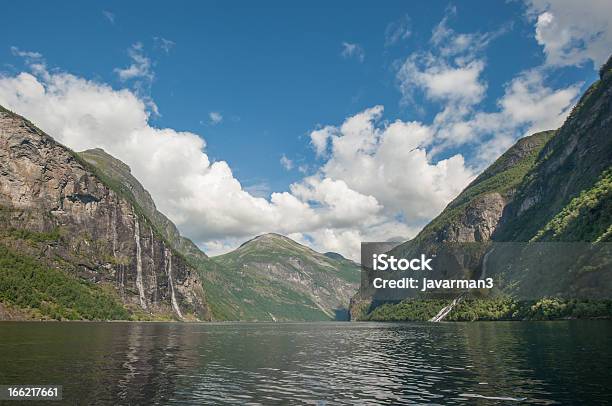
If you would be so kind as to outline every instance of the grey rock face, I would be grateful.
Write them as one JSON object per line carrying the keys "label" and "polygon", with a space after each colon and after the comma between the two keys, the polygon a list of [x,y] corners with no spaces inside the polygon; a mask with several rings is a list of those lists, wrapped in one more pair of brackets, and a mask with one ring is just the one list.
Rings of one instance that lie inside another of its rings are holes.
{"label": "grey rock face", "polygon": [[[59,229],[61,236],[60,242],[49,246],[45,260],[51,265],[57,266],[94,282],[113,283],[127,307],[154,314],[173,315],[177,317],[205,319],[210,318],[202,286],[195,272],[180,256],[176,255],[169,261],[172,252],[142,211],[125,197],[107,185],[86,162],[21,117],[0,108],[0,206],[8,208],[10,215],[5,226],[39,232],[46,232]],[[171,304],[175,295],[176,307]]]}
{"label": "grey rock face", "polygon": [[78,155],[89,163],[114,182],[126,189],[126,193],[129,193],[155,227],[170,244],[173,248],[184,255],[193,257],[197,259],[207,259],[206,254],[199,249],[191,240],[181,236],[177,228],[163,213],[159,212],[150,194],[132,174],[129,166],[99,148],[78,152]]}
{"label": "grey rock face", "polygon": [[450,242],[483,242],[488,241],[495,230],[501,218],[506,202],[501,194],[494,192],[480,197],[470,203],[466,209],[456,221],[447,225],[439,235],[439,241]]}

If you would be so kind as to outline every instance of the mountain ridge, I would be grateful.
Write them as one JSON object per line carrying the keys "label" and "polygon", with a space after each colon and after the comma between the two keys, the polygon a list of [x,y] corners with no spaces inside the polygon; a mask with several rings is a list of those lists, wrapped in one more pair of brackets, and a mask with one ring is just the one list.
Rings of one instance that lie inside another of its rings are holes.
{"label": "mountain ridge", "polygon": [[[240,289],[257,293],[257,297],[264,302],[268,295],[265,286],[272,281],[276,282],[278,290],[286,293],[293,292],[298,296],[285,295],[283,299],[288,307],[300,302],[308,311],[307,318],[315,320],[333,319],[340,316],[335,312],[348,307],[350,297],[357,289],[360,271],[359,266],[351,261],[329,258],[285,236],[275,233],[267,233],[255,237],[247,241],[231,252],[211,258],[226,268],[237,270],[246,275]],[[281,320],[286,319],[287,314],[274,314],[268,303],[263,305],[275,319]]]}

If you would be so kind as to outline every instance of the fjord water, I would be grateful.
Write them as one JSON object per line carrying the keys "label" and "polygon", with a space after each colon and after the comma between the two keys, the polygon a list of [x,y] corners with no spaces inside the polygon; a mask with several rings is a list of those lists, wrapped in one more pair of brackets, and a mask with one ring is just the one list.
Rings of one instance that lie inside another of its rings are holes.
{"label": "fjord water", "polygon": [[551,322],[411,323],[298,323],[276,324],[236,323],[202,324],[158,323],[0,323],[0,384],[62,384],[65,404],[302,404],[387,404],[422,403],[456,404],[471,401],[507,403],[514,400],[532,403],[597,404],[612,402],[612,390],[609,385],[612,362],[612,323],[608,321],[559,321]]}

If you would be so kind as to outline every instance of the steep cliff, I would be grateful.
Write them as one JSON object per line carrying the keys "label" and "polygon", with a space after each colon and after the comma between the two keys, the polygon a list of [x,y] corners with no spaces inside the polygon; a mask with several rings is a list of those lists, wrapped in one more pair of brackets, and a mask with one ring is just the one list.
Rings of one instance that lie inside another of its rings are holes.
{"label": "steep cliff", "polygon": [[[611,194],[609,184],[612,161],[612,58],[600,69],[601,78],[587,90],[563,125],[541,151],[536,166],[517,190],[516,197],[505,210],[500,227],[493,238],[499,241],[527,241],[535,238],[539,240],[584,241],[595,241],[608,231],[611,224]],[[545,231],[548,225],[556,216],[563,215],[564,210],[575,213],[564,229],[552,233]]]}
{"label": "steep cliff", "polygon": [[[117,313],[113,318],[124,318],[125,314],[138,318],[210,319],[210,315],[201,280],[197,273],[160,233],[147,215],[147,210],[140,207],[132,195],[117,187],[116,183],[69,149],[61,145],[23,118],[0,107],[0,220],[1,245],[9,252],[31,260],[40,273],[47,269],[61,270],[55,285],[34,298],[26,305],[44,316],[50,301],[57,300],[51,307],[62,310],[58,316],[66,318],[101,318],[67,311],[71,300],[66,301],[62,291],[68,281],[76,281],[90,292],[97,292],[107,300],[117,299],[129,312],[122,315]],[[13,272],[13,283],[27,284],[46,275],[23,275]],[[4,293],[0,300],[6,305],[25,306],[15,302],[19,296]],[[8,271],[0,274],[0,278],[9,275]],[[68,295],[78,295],[73,290]]]}
{"label": "steep cliff", "polygon": [[79,156],[92,165],[106,177],[111,181],[115,188],[120,190],[125,194],[131,196],[165,240],[169,242],[175,250],[186,256],[190,256],[196,259],[207,259],[206,254],[202,251],[190,240],[182,236],[175,225],[163,213],[159,212],[150,194],[132,174],[129,166],[107,153],[102,148],[96,148],[77,153]]}
{"label": "steep cliff", "polygon": [[[413,239],[393,249],[391,253],[400,256],[434,252],[441,247],[459,243],[454,262],[458,266],[445,268],[446,277],[479,277],[483,270],[489,243],[541,241],[612,241],[612,57],[600,70],[600,79],[587,90],[561,128],[557,130],[538,133],[520,140],[479,176],[430,223]],[[502,257],[508,264],[507,269],[514,267],[514,272],[495,275],[503,280],[502,290],[509,286],[533,290],[533,285],[550,286],[549,292],[565,294],[593,289],[594,281],[601,281],[603,273],[611,265],[607,254],[603,255],[604,260],[595,267],[577,262],[567,269],[586,269],[589,276],[552,274],[543,275],[528,271],[517,274],[515,269],[525,269],[526,259],[508,252]],[[357,320],[384,302],[376,300],[376,292],[362,290],[351,301],[351,316]],[[392,305],[385,305],[385,313],[394,317]]]}

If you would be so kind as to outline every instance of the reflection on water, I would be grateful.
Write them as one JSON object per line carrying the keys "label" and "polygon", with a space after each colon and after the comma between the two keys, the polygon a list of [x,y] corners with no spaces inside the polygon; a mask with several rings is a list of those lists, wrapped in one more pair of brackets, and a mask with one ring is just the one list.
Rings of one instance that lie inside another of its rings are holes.
{"label": "reflection on water", "polygon": [[92,404],[210,404],[229,403],[252,404],[300,403],[309,404],[373,404],[432,403],[447,404],[471,402],[502,403],[523,400],[534,404],[612,402],[612,394],[609,384],[609,371],[612,366],[612,323],[605,321],[569,321],[565,322],[524,322],[404,324],[334,323],[259,324],[245,323],[206,324],[113,323],[0,323],[0,384],[62,384],[65,403]]}

